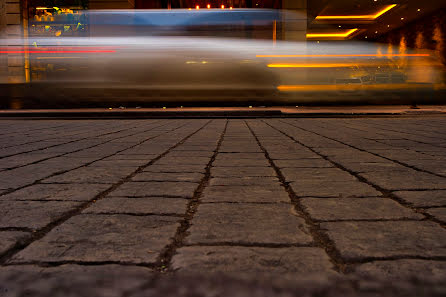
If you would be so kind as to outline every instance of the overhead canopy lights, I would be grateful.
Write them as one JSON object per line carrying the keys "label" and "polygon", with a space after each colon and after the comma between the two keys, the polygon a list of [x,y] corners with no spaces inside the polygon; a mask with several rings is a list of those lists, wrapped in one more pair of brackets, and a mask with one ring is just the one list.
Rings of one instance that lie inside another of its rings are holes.
{"label": "overhead canopy lights", "polygon": [[391,4],[374,14],[368,15],[332,15],[318,16],[317,15],[316,20],[344,20],[349,19],[368,20],[373,20],[378,18],[390,10],[394,8],[398,4]]}

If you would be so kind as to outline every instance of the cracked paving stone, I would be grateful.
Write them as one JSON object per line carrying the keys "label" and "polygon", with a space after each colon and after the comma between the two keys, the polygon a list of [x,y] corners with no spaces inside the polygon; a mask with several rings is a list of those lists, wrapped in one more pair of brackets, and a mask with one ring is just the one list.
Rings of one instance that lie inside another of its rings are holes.
{"label": "cracked paving stone", "polygon": [[119,154],[108,157],[102,160],[103,161],[122,161],[129,160],[144,161],[147,163],[154,159],[158,157],[158,155],[154,154],[140,154],[142,155],[129,154],[119,153]]}
{"label": "cracked paving stone", "polygon": [[138,197],[161,196],[167,196],[185,198],[192,198],[199,184],[198,183],[184,182],[128,182],[118,187],[115,191],[111,192],[109,196],[118,197]]}
{"label": "cracked paving stone", "polygon": [[16,191],[7,195],[0,197],[0,201],[3,200],[53,200],[76,201],[87,201],[93,199],[95,196],[109,188],[112,185],[102,184],[82,184],[84,185],[76,184],[37,184]]}
{"label": "cracked paving stone", "polygon": [[397,219],[423,219],[424,216],[402,206],[393,200],[386,198],[351,198],[347,199],[331,198],[302,198],[300,201],[312,218],[318,221],[341,220],[365,220],[372,219],[376,220]]}
{"label": "cracked paving stone", "polygon": [[446,191],[436,190],[431,191],[399,191],[393,192],[394,195],[403,200],[417,207],[429,207],[442,206],[446,206]]}
{"label": "cracked paving stone", "polygon": [[310,244],[312,239],[305,225],[304,220],[297,215],[292,205],[278,204],[269,205],[235,204],[219,204],[203,204],[199,206],[197,213],[192,221],[192,225],[190,229],[190,236],[186,237],[187,244],[212,243],[231,243],[254,244]]}
{"label": "cracked paving stone", "polygon": [[426,212],[428,213],[438,220],[439,220],[446,223],[446,208],[444,207],[442,208],[435,208],[427,209]]}
{"label": "cracked paving stone", "polygon": [[0,231],[0,255],[4,253],[13,247],[18,243],[20,243],[30,237],[30,233],[26,232],[16,231]]}
{"label": "cracked paving stone", "polygon": [[202,198],[202,202],[237,202],[241,203],[246,202],[289,202],[289,197],[285,189],[281,187],[279,183],[274,184],[276,185],[264,186],[212,186],[208,187],[203,191]]}
{"label": "cracked paving stone", "polygon": [[94,167],[98,167],[113,168],[113,170],[118,170],[122,167],[130,167],[136,169],[150,162],[150,160],[102,160],[100,161],[94,162],[94,163],[88,166],[88,168]]}
{"label": "cracked paving stone", "polygon": [[71,202],[49,201],[0,201],[0,227],[4,228],[9,227],[39,229],[60,218],[63,214],[72,210],[79,206],[82,202]]}
{"label": "cracked paving stone", "polygon": [[442,178],[434,175],[418,171],[411,169],[406,170],[373,172],[369,173],[361,173],[360,175],[366,179],[370,182],[388,190],[425,189],[446,189],[446,178]]}
{"label": "cracked paving stone", "polygon": [[106,261],[142,264],[154,263],[162,250],[170,241],[179,226],[178,218],[161,216],[101,215],[82,214],[71,218],[59,226],[50,231],[44,238],[31,244],[12,258],[8,263],[45,262],[80,261],[85,262],[102,262]]}
{"label": "cracked paving stone", "polygon": [[278,186],[279,180],[277,177],[226,177],[228,178],[220,177],[210,178],[209,183],[210,186],[257,186],[272,187],[274,188]]}
{"label": "cracked paving stone", "polygon": [[353,172],[358,173],[374,172],[389,171],[401,169],[405,169],[405,167],[396,163],[390,162],[339,162],[340,165]]}
{"label": "cracked paving stone", "polygon": [[[124,266],[112,264],[108,265],[87,266],[72,264],[67,264],[55,267],[42,267],[27,265],[0,267],[0,295],[7,297],[19,296],[46,297],[86,296],[95,297],[119,297],[124,296],[126,292],[136,290],[153,278],[154,273],[149,269],[144,267],[130,266]],[[2,295],[5,291],[7,295]]]}
{"label": "cracked paving stone", "polygon": [[382,278],[395,281],[400,280],[419,279],[431,282],[443,282],[446,278],[446,261],[421,260],[417,259],[400,259],[402,260],[378,261],[362,264],[355,268],[355,273],[366,278]]}
{"label": "cracked paving stone", "polygon": [[291,182],[296,181],[303,182],[307,181],[312,182],[316,181],[327,182],[332,182],[357,181],[356,177],[355,177],[347,172],[337,168],[286,168],[281,170],[286,180]]}
{"label": "cracked paving stone", "polygon": [[321,228],[325,230],[330,239],[334,241],[334,243],[342,258],[351,261],[372,258],[401,257],[413,257],[417,256],[430,257],[446,257],[446,230],[435,223],[426,221],[384,221],[382,222],[342,222],[320,223]]}
{"label": "cracked paving stone", "polygon": [[66,173],[48,178],[42,181],[42,183],[115,183],[124,178],[130,174],[135,171],[135,168],[129,167],[120,167],[114,170],[108,168],[100,167],[85,167],[73,170]]}
{"label": "cracked paving stone", "polygon": [[213,156],[214,152],[210,151],[170,151],[167,156],[172,157],[189,157],[193,158],[198,157],[207,157],[211,158]]}
{"label": "cracked paving stone", "polygon": [[199,183],[204,178],[204,174],[200,173],[174,173],[154,172],[142,172],[135,175],[132,179],[132,181],[162,181],[185,182],[192,182]]}
{"label": "cracked paving stone", "polygon": [[335,167],[331,163],[323,159],[319,159],[313,158],[315,159],[307,159],[285,160],[275,160],[274,163],[278,168],[326,168]]}
{"label": "cracked paving stone", "polygon": [[214,177],[255,177],[270,176],[275,177],[276,173],[272,167],[213,167],[211,171],[211,176]]}
{"label": "cracked paving stone", "polygon": [[181,247],[172,260],[172,266],[175,270],[191,272],[224,273],[234,275],[246,275],[252,277],[262,274],[286,276],[284,275],[315,274],[323,273],[336,274],[332,269],[333,265],[323,249],[310,247],[271,248],[259,247],[241,247],[221,246],[199,247]]}
{"label": "cracked paving stone", "polygon": [[381,193],[377,191],[372,187],[367,184],[357,181],[338,181],[334,182],[318,181],[306,181],[302,182],[291,182],[290,185],[297,196],[304,197],[306,196],[311,197],[343,197],[347,198],[352,197],[376,197],[381,195]]}
{"label": "cracked paving stone", "polygon": [[185,215],[188,201],[186,199],[168,198],[157,197],[143,198],[113,198],[109,197],[98,201],[82,212],[85,213],[108,214],[135,214],[139,215],[150,214],[166,214]]}
{"label": "cracked paving stone", "polygon": [[202,164],[204,165],[153,165],[149,166],[146,168],[144,168],[143,172],[149,172],[170,173],[205,173],[206,171],[207,164]]}

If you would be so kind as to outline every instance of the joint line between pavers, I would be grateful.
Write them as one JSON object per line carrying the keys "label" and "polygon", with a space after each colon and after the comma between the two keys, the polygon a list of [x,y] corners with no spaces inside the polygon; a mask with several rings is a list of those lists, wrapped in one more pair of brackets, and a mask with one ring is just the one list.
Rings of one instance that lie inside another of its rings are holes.
{"label": "joint line between pavers", "polygon": [[[442,228],[446,228],[446,224],[428,213],[422,208],[415,207],[411,204],[406,202],[399,198],[390,191],[383,188],[371,182],[362,176],[344,167],[343,165],[331,160],[331,158],[320,153],[291,136],[279,129],[268,123],[264,122],[266,124],[294,141],[300,145],[305,147],[326,160],[331,163],[336,167],[342,170],[347,172],[357,178],[359,181],[369,185],[376,189],[377,191],[381,192],[383,196],[391,199],[403,206],[417,213],[424,215],[426,219],[439,224]],[[344,143],[305,129],[289,124],[288,125],[319,136],[324,137],[331,140],[334,140],[344,145]],[[353,146],[349,146],[352,148],[358,149]],[[287,123],[282,121],[280,122]],[[387,160],[394,161],[389,159]],[[364,152],[368,152],[364,150]],[[382,156],[376,155],[380,157]],[[393,161],[397,163],[399,162]],[[358,150],[363,151],[359,149]]]}
{"label": "joint line between pavers", "polygon": [[229,120],[226,120],[226,122],[213,154],[205,169],[205,174],[195,191],[193,197],[187,205],[187,210],[184,218],[181,222],[170,244],[166,246],[162,252],[161,252],[156,265],[157,271],[163,273],[172,271],[172,259],[178,249],[185,246],[184,241],[188,234],[188,229],[190,228],[191,222],[201,203],[201,196],[204,189],[208,184],[211,175],[210,171],[213,163],[215,160],[222,143],[225,134],[228,126]]}
{"label": "joint line between pavers", "polygon": [[[0,265],[4,265],[9,259],[32,243],[42,238],[52,230],[72,217],[80,214],[85,209],[97,201],[102,199],[117,188],[126,182],[130,181],[132,177],[141,172],[147,167],[151,165],[166,155],[173,149],[179,146],[191,137],[200,131],[212,121],[207,121],[203,126],[188,135],[154,159],[146,164],[141,166],[136,170],[113,185],[100,193],[90,200],[82,204],[76,208],[63,214],[56,220],[33,233],[31,237],[23,242],[17,244],[6,252],[0,257]],[[177,130],[185,125],[181,126],[167,132],[163,133],[164,134]],[[142,142],[148,141],[150,139],[147,139]],[[189,122],[186,122],[186,126]]]}
{"label": "joint line between pavers", "polygon": [[268,151],[264,148],[259,139],[249,124],[245,120],[245,123],[252,134],[265,155],[265,156],[278,175],[281,186],[283,187],[288,194],[289,198],[295,209],[301,216],[309,227],[310,233],[316,246],[324,249],[331,261],[334,265],[337,271],[343,273],[345,272],[345,261],[341,258],[339,253],[335,247],[334,242],[327,237],[320,229],[317,225],[317,221],[316,223],[305,210],[301,204],[299,199],[287,182],[283,175],[281,171],[276,165],[269,155]]}

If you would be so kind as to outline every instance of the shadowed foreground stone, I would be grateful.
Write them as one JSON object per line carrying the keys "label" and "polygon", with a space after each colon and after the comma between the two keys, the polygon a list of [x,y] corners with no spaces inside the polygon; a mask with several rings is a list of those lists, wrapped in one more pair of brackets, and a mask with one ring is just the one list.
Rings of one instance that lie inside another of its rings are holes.
{"label": "shadowed foreground stone", "polygon": [[81,186],[77,184],[38,184],[25,188],[4,196],[0,198],[0,200],[55,200],[78,201],[85,201],[93,199],[97,195],[110,187],[110,185],[104,184],[85,184]]}
{"label": "shadowed foreground stone", "polygon": [[347,199],[333,198],[302,198],[301,202],[312,218],[319,221],[338,220],[357,220],[378,219],[382,220],[389,219],[423,219],[424,216],[404,207],[392,200],[387,198],[351,198]]}
{"label": "shadowed foreground stone", "polygon": [[41,228],[60,218],[63,214],[72,210],[81,204],[81,202],[70,202],[48,201],[0,201],[0,227],[21,227],[35,229]]}
{"label": "shadowed foreground stone", "polygon": [[376,257],[380,258],[389,257],[416,256],[431,257],[435,256],[446,257],[446,230],[435,223],[424,221],[383,221],[381,222],[344,222],[322,223],[321,228],[326,230],[327,234],[334,242],[340,253],[341,257],[347,260],[358,260]]}
{"label": "shadowed foreground stone", "polygon": [[265,205],[261,204],[254,205],[248,204],[233,204],[217,203],[215,204],[201,204],[193,220],[190,230],[190,235],[186,239],[187,242],[192,244],[203,243],[220,243],[224,242],[252,244],[308,244],[313,241],[307,230],[303,219],[297,216],[292,205],[282,204]]}
{"label": "shadowed foreground stone", "polygon": [[108,214],[135,214],[139,215],[146,214],[170,214],[183,215],[186,211],[188,200],[176,198],[160,198],[156,197],[134,198],[117,198],[109,197],[98,201],[82,212],[85,213]]}
{"label": "shadowed foreground stone", "polygon": [[54,229],[39,241],[33,243],[13,257],[11,262],[15,263],[33,261],[51,262],[70,261],[96,262],[105,261],[110,261],[134,263],[152,263],[156,261],[159,253],[169,242],[179,225],[178,218],[153,216],[146,217],[122,215],[94,215],[86,214],[73,217],[60,226]]}
{"label": "shadowed foreground stone", "polygon": [[30,233],[26,232],[16,231],[0,231],[0,255],[7,251],[18,243],[22,241],[30,236]]}
{"label": "shadowed foreground stone", "polygon": [[369,263],[359,265],[355,270],[359,275],[366,277],[387,279],[390,280],[407,280],[412,278],[416,278],[428,281],[440,282],[446,280],[446,263],[442,261],[421,260],[415,259],[406,259],[402,260],[382,261],[376,261]]}
{"label": "shadowed foreground stone", "polygon": [[279,275],[284,276],[299,273],[310,273],[334,274],[333,266],[324,250],[317,248],[304,247],[294,248],[274,248],[252,247],[216,247],[184,247],[178,250],[178,254],[174,256],[172,264],[173,269],[181,271],[201,272],[205,271],[210,272],[217,272],[236,275],[243,275],[253,278],[260,275]]}

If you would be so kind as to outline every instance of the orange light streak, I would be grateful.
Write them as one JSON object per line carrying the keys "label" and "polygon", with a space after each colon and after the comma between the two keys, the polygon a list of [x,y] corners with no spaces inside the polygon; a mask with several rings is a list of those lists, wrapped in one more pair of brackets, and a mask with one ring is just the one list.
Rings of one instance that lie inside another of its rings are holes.
{"label": "orange light streak", "polygon": [[306,37],[309,38],[320,38],[337,37],[344,38],[349,36],[358,30],[356,27],[355,29],[351,29],[343,33],[312,33],[306,34]]}
{"label": "orange light streak", "polygon": [[354,66],[354,65],[347,63],[343,63],[323,64],[297,64],[289,63],[287,64],[268,64],[267,67],[272,68],[330,68],[345,67],[349,67]]}
{"label": "orange light streak", "polygon": [[256,55],[256,57],[261,58],[310,58],[331,57],[428,57],[431,55],[427,54],[375,54],[328,54],[324,55]]}
{"label": "orange light streak", "polygon": [[340,15],[322,16],[318,16],[317,15],[316,20],[327,20],[346,19],[376,19],[390,10],[396,6],[398,5],[396,4],[392,4],[387,6],[383,9],[379,11],[375,14],[369,15]]}

